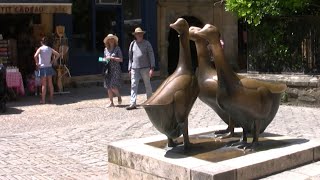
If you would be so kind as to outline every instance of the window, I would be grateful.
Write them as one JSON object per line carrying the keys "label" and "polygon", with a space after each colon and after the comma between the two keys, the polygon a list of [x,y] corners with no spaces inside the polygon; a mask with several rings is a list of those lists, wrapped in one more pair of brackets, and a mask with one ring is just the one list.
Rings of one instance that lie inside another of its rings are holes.
{"label": "window", "polygon": [[91,0],[74,0],[73,3],[72,9],[73,21],[73,26],[72,45],[73,50],[88,51],[92,50],[92,45],[91,26],[92,28],[91,21],[91,13]]}
{"label": "window", "polygon": [[102,10],[97,10],[96,13],[96,42],[96,51],[99,52],[103,52],[105,46],[103,42],[103,40],[107,35],[111,33],[116,35],[119,36],[120,32],[117,31],[117,12],[113,9],[107,9],[109,8]]}
{"label": "window", "polygon": [[124,34],[123,48],[124,54],[128,55],[128,51],[130,43],[134,38],[132,34],[135,28],[141,26],[141,9],[142,5],[141,4],[142,0],[123,0],[122,3],[123,7],[124,21],[124,29],[123,36]]}

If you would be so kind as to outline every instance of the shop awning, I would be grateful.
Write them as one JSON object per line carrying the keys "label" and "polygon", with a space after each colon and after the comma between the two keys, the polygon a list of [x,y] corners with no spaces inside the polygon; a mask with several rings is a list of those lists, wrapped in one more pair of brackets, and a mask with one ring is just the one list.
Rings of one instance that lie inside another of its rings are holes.
{"label": "shop awning", "polygon": [[0,14],[36,14],[49,13],[47,14],[60,13],[71,14],[72,12],[72,3],[0,3]]}

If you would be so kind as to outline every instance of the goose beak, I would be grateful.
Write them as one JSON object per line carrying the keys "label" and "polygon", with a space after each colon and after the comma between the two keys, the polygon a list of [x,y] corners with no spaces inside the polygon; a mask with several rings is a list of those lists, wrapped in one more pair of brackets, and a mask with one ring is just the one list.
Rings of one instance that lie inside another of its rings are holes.
{"label": "goose beak", "polygon": [[193,26],[192,25],[189,29],[189,32],[193,32],[194,33],[200,30],[201,30],[201,28]]}
{"label": "goose beak", "polygon": [[189,29],[189,38],[194,41],[196,41],[196,40],[198,36],[199,35],[194,34],[201,29],[201,28],[193,26],[192,25]]}
{"label": "goose beak", "polygon": [[203,28],[195,33],[196,34],[212,43],[216,41],[219,41],[219,30],[214,26],[210,24],[206,24]]}
{"label": "goose beak", "polygon": [[174,29],[180,34],[180,31],[186,27],[188,27],[188,24],[186,20],[182,18],[178,18],[176,22],[171,24],[170,23],[170,27]]}

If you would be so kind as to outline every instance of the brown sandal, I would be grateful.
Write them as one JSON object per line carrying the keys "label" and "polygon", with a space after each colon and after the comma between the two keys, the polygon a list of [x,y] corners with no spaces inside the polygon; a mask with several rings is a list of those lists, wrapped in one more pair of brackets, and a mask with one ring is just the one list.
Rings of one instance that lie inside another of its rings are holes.
{"label": "brown sandal", "polygon": [[120,95],[118,98],[118,105],[121,105],[122,103],[122,99]]}
{"label": "brown sandal", "polygon": [[114,107],[114,104],[113,103],[109,103],[107,106],[107,108]]}

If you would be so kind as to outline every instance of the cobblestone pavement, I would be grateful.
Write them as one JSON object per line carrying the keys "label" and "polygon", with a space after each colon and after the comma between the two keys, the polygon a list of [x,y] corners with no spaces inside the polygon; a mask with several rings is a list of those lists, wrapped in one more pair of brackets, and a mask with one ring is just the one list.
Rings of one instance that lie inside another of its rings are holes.
{"label": "cobblestone pavement", "polygon": [[[151,124],[142,108],[130,111],[125,110],[124,105],[112,108],[106,108],[107,101],[103,88],[94,86],[71,89],[71,94],[56,95],[54,104],[38,105],[39,97],[24,97],[16,101],[7,104],[8,112],[0,115],[0,179],[21,179],[25,180],[32,179],[107,179],[108,169],[107,156],[107,145],[111,142],[123,139],[144,137],[160,133]],[[320,110],[316,108],[285,106],[281,106],[277,115],[266,131],[276,133],[308,139],[320,138],[320,122],[319,118]],[[191,128],[205,127],[224,124],[209,107],[197,100],[190,114],[189,120]],[[320,170],[320,163],[318,162],[284,173],[303,174],[303,168]],[[122,89],[124,103],[129,103],[128,86],[125,84]],[[138,98],[140,104],[146,98],[142,93]],[[287,174],[280,174],[269,178],[285,177]],[[319,174],[302,177],[320,178]],[[154,81],[152,86],[156,87],[160,82]]]}

